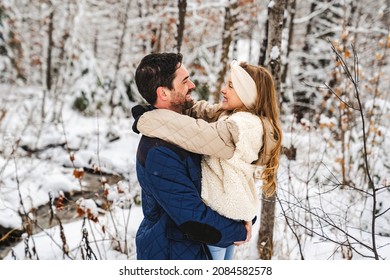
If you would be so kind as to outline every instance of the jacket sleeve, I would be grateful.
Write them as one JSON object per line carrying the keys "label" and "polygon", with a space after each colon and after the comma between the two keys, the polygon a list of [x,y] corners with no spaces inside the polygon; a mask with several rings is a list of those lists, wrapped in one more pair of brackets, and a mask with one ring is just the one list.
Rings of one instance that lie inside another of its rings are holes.
{"label": "jacket sleeve", "polygon": [[238,129],[236,123],[232,122],[226,117],[215,122],[209,123],[201,119],[195,119],[186,115],[182,115],[167,109],[157,109],[152,111],[144,113],[138,120],[137,128],[143,135],[151,137],[159,138],[179,146],[189,151],[200,154],[213,156],[219,158],[226,159],[230,159],[233,155],[235,148],[235,141],[237,141]]}
{"label": "jacket sleeve", "polygon": [[224,111],[222,109],[220,104],[215,104],[213,105],[204,100],[201,100],[196,102],[195,103],[191,108],[186,111],[186,114],[194,118],[201,119],[202,119],[208,122],[215,122]]}
{"label": "jacket sleeve", "polygon": [[[246,239],[246,230],[242,222],[229,219],[220,215],[216,212],[204,204],[197,190],[185,165],[178,155],[169,149],[160,148],[156,148],[149,152],[145,165],[146,174],[145,178],[152,187],[155,198],[168,215],[178,226],[188,239],[222,247],[226,247],[237,241],[241,241]],[[193,175],[195,178],[200,175]]]}

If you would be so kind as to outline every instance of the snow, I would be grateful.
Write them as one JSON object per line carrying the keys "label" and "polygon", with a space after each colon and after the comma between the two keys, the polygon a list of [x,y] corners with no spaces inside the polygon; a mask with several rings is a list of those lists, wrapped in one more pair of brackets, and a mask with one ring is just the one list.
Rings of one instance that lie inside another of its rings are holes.
{"label": "snow", "polygon": [[275,4],[276,5],[275,1],[271,0],[268,5],[269,10],[270,9],[274,8]]}
{"label": "snow", "polygon": [[[35,108],[26,104],[26,100],[22,100],[27,109],[20,114],[11,115],[2,122],[3,128],[14,127],[19,129],[4,133],[0,143],[2,151],[0,162],[2,184],[0,188],[0,223],[3,227],[22,229],[22,221],[18,213],[49,204],[49,193],[55,198],[64,193],[70,193],[93,187],[86,181],[79,182],[73,175],[73,169],[98,167],[101,172],[125,175],[124,179],[115,184],[103,186],[106,196],[96,194],[94,198],[80,198],[75,203],[82,215],[73,214],[73,218],[62,224],[66,238],[66,245],[69,249],[69,256],[64,256],[59,225],[44,227],[42,231],[31,236],[23,235],[24,240],[15,245],[4,259],[26,259],[26,248],[35,248],[40,259],[81,259],[80,245],[83,239],[83,230],[87,230],[89,238],[93,238],[92,249],[98,259],[135,259],[134,239],[137,228],[142,218],[142,212],[139,203],[139,188],[135,172],[135,155],[140,135],[131,132],[132,118],[120,118],[113,122],[102,116],[97,117],[85,116],[77,113],[69,106],[64,106],[63,117],[67,141],[74,150],[71,154],[62,146],[55,146],[28,157],[26,151],[19,148],[11,154],[16,139],[20,138],[20,146],[39,143],[37,147],[44,147],[51,143],[62,143],[66,140],[60,124],[48,122],[44,123],[39,141],[36,141],[37,134],[35,129],[23,130],[27,117]],[[331,240],[340,238],[347,233],[356,236],[364,243],[371,244],[369,231],[371,202],[352,190],[333,189],[331,174],[339,168],[336,158],[325,152],[332,147],[332,134],[325,131],[334,126],[334,120],[322,116],[320,122],[325,126],[323,134],[319,134],[311,128],[311,120],[303,119],[292,128],[285,126],[284,145],[288,147],[294,145],[298,151],[296,160],[290,162],[282,155],[280,169],[278,198],[281,204],[277,205],[275,232],[275,259],[300,259],[296,239],[287,226],[286,217],[295,219],[295,223],[313,230],[314,236],[304,235],[298,227],[295,231],[302,235],[301,241],[306,259],[342,259],[342,254],[334,253],[340,246],[315,235],[321,233],[315,220],[322,221],[323,229]],[[381,257],[388,258],[390,254],[386,233],[388,219],[386,215],[377,220],[377,243]],[[257,258],[256,240],[260,222],[254,224],[252,241],[237,248],[235,258],[251,260]],[[388,192],[384,191],[378,197],[382,210],[389,208]],[[37,89],[13,88],[14,93],[28,92],[32,93]],[[345,232],[334,230],[338,227],[346,227],[345,220],[352,221],[353,226],[345,228]],[[105,137],[114,131],[118,137],[116,141],[110,141]],[[317,184],[310,183],[314,176],[319,180]],[[366,255],[371,253],[364,248],[360,248]],[[110,208],[104,208],[105,203],[109,203]],[[62,211],[57,209],[55,213],[60,215]],[[335,216],[326,221],[328,215]],[[26,99],[35,104],[34,99]],[[31,216],[39,221],[40,217]],[[81,217],[90,217],[86,221]]]}
{"label": "snow", "polygon": [[273,46],[271,50],[270,56],[271,60],[277,60],[280,56],[280,51],[278,46]]}

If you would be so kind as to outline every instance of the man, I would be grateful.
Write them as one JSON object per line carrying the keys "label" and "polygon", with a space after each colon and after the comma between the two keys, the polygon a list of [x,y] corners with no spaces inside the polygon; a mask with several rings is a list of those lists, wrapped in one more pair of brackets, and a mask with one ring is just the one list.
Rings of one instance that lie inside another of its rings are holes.
{"label": "man", "polygon": [[[138,179],[142,189],[142,205],[144,217],[137,232],[136,240],[137,254],[137,259],[209,259],[209,253],[206,244],[210,244],[222,247],[226,247],[234,243],[241,244],[250,238],[251,233],[249,225],[247,231],[246,227],[242,222],[229,219],[222,216],[205,205],[200,197],[201,187],[201,176],[200,163],[201,155],[192,153],[160,139],[142,136],[138,147],[136,167]],[[173,53],[148,54],[141,61],[136,71],[135,80],[139,91],[152,108],[169,109],[181,113],[193,104],[190,92],[196,87],[189,77],[188,71],[182,63],[182,55]],[[137,112],[133,111],[133,115],[137,119]]]}

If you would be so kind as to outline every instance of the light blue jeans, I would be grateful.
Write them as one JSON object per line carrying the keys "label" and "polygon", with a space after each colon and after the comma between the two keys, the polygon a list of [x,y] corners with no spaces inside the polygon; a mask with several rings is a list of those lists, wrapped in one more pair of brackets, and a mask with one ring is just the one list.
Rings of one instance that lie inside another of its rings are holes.
{"label": "light blue jeans", "polygon": [[234,249],[235,245],[230,245],[229,247],[225,248],[208,245],[209,250],[211,254],[213,260],[231,260],[233,259]]}

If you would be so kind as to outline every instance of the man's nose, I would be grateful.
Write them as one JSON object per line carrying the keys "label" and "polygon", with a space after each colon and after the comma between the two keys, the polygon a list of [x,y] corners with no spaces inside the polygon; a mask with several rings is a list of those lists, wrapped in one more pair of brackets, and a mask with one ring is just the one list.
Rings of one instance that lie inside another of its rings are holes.
{"label": "man's nose", "polygon": [[196,87],[193,81],[192,83],[192,80],[189,80],[189,89],[194,89]]}

